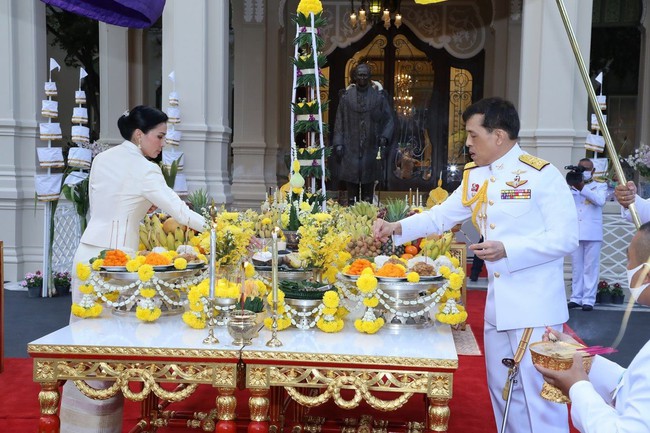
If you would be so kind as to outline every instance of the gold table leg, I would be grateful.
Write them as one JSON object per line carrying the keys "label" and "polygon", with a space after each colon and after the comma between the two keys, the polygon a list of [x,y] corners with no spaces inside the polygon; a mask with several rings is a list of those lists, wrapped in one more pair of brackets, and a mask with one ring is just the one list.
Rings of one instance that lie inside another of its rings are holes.
{"label": "gold table leg", "polygon": [[429,404],[427,416],[427,425],[428,431],[439,432],[446,432],[448,428],[448,424],[450,415],[450,409],[448,405],[450,399],[438,398],[433,398],[429,397]]}
{"label": "gold table leg", "polygon": [[45,382],[41,384],[41,390],[39,393],[39,400],[41,415],[39,419],[39,433],[60,433],[60,419],[58,415],[58,409],[60,397],[59,387],[57,382]]}
{"label": "gold table leg", "polygon": [[218,388],[218,396],[216,400],[218,422],[216,424],[215,433],[236,433],[236,425],[234,421],[235,417],[236,401],[234,394],[235,388]]}

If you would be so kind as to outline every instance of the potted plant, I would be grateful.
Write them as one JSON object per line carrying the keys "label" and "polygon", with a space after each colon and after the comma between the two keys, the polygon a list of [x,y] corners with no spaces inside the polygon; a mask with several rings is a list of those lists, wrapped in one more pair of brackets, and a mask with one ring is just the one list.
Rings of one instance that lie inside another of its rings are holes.
{"label": "potted plant", "polygon": [[53,280],[55,288],[57,295],[64,296],[70,294],[71,280],[71,276],[69,272],[65,271],[66,272],[55,272],[53,275]]}
{"label": "potted plant", "polygon": [[43,276],[40,270],[33,273],[27,273],[24,278],[20,285],[27,288],[29,297],[36,298],[41,296],[41,294],[43,283]]}
{"label": "potted plant", "polygon": [[597,294],[597,302],[604,304],[612,304],[612,290],[610,285],[606,280],[601,280],[598,285]]}
{"label": "potted plant", "polygon": [[614,283],[611,290],[612,296],[612,302],[615,304],[623,304],[625,296],[622,287],[620,283]]}

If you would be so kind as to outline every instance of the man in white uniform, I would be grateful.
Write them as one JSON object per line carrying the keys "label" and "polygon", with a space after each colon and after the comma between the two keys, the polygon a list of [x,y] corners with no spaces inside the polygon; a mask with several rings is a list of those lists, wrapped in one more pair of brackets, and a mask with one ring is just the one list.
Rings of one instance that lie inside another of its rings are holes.
{"label": "man in white uniform", "polygon": [[577,210],[579,227],[579,246],[572,254],[572,293],[567,308],[575,308],[582,307],[582,311],[591,311],[595,302],[599,275],[600,253],[602,242],[602,209],[606,201],[607,185],[602,182],[595,181],[592,176],[595,171],[593,162],[587,158],[582,158],[577,165],[585,170],[581,173],[572,171],[567,174],[567,182],[570,186]]}
{"label": "man in white uniform", "polygon": [[[488,98],[471,105],[463,114],[468,135],[466,144],[473,161],[465,166],[461,185],[447,200],[429,210],[395,223],[377,220],[372,228],[375,236],[383,241],[393,234],[396,244],[448,230],[459,222],[470,218],[485,241],[468,246],[484,261],[488,272],[488,291],[485,312],[485,349],[488,384],[496,423],[501,426],[505,405],[502,392],[509,371],[502,363],[503,358],[513,358],[526,328],[532,328],[532,342],[541,339],[546,325],[559,329],[568,318],[563,271],[564,256],[573,252],[578,244],[578,227],[575,207],[565,180],[558,170],[547,162],[523,152],[517,143],[519,128],[519,117],[512,103],[499,98]],[[543,382],[532,366],[529,351],[525,350],[516,384],[512,387],[512,397],[506,432],[512,433],[568,433],[568,419],[566,407],[542,399],[539,394]]]}
{"label": "man in white uniform", "polygon": [[[615,363],[599,356],[595,356],[589,375],[584,371],[579,355],[575,356],[572,368],[564,371],[555,371],[539,366],[535,366],[549,383],[561,389],[571,400],[571,415],[574,426],[584,433],[638,433],[650,431],[650,417],[648,413],[650,406],[650,341],[645,344],[626,369]],[[650,273],[643,278],[643,271],[647,271],[647,261],[650,255],[650,223],[645,223],[634,236],[628,249],[628,280],[631,293],[639,304],[650,306],[650,290],[646,290],[650,283]],[[561,341],[576,342],[570,336],[550,330]]]}

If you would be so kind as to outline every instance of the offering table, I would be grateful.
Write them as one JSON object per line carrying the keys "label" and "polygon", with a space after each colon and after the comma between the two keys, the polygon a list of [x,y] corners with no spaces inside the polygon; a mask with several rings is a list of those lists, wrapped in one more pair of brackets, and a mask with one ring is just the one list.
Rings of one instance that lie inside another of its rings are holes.
{"label": "offering table", "polygon": [[[199,385],[210,385],[218,390],[216,407],[195,420],[183,420],[183,425],[191,424],[206,431],[233,431],[236,405],[235,387],[245,385],[251,392],[249,404],[254,431],[267,432],[270,424],[277,423],[281,403],[278,391],[285,392],[301,406],[315,406],[332,399],[339,407],[350,409],[364,401],[374,408],[386,411],[399,409],[414,393],[427,396],[427,428],[431,431],[446,431],[449,414],[448,403],[452,396],[453,374],[459,364],[449,325],[437,324],[425,329],[405,330],[397,335],[381,331],[373,335],[359,334],[349,320],[341,333],[329,334],[314,329],[306,331],[291,328],[277,333],[284,346],[276,348],[265,347],[272,334],[264,328],[248,347],[233,346],[225,327],[216,327],[215,334],[220,342],[214,346],[202,343],[208,331],[191,329],[175,317],[163,317],[154,323],[142,323],[132,316],[118,317],[105,314],[100,318],[78,321],[28,344],[28,352],[34,360],[34,381],[41,384],[39,432],[54,433],[59,431],[58,407],[60,383],[70,379],[90,398],[103,399],[121,392],[128,400],[143,401],[142,432],[151,427],[174,424],[173,420],[163,417],[156,407],[159,399],[171,402],[183,400],[194,392]],[[384,400],[375,396],[375,392],[394,393],[395,399]],[[92,381],[108,381],[108,389],[94,389]],[[341,396],[341,389],[352,390],[354,397],[348,400]],[[317,396],[306,395],[300,390],[317,387]],[[164,382],[181,385],[171,392]],[[135,392],[133,383],[141,383]]]}

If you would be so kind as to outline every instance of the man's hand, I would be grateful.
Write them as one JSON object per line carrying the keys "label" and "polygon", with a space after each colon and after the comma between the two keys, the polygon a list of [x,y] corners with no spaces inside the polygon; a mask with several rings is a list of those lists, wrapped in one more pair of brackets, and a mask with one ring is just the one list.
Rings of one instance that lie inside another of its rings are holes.
{"label": "man's hand", "polygon": [[507,257],[507,254],[504,246],[502,242],[498,241],[486,241],[484,242],[470,245],[469,248],[481,259],[488,261],[496,261],[501,259]]}
{"label": "man's hand", "polygon": [[377,219],[373,224],[373,236],[382,242],[385,242],[388,238],[394,234],[401,234],[401,225],[397,222],[391,223],[386,221],[382,219]]}
{"label": "man's hand", "polygon": [[621,184],[617,185],[615,189],[615,196],[620,205],[627,209],[630,204],[634,203],[636,198],[636,194],[637,190],[635,185],[632,181],[628,181],[625,185]]}
{"label": "man's hand", "polygon": [[342,145],[336,145],[334,148],[334,152],[336,160],[339,162],[342,160],[344,153],[344,149]]}
{"label": "man's hand", "polygon": [[588,382],[588,376],[583,366],[583,355],[580,353],[576,353],[573,358],[573,363],[570,369],[566,370],[553,370],[543,367],[538,364],[534,364],[534,366],[543,376],[546,382],[560,389],[564,395],[568,397],[570,388],[578,381],[587,380]]}

